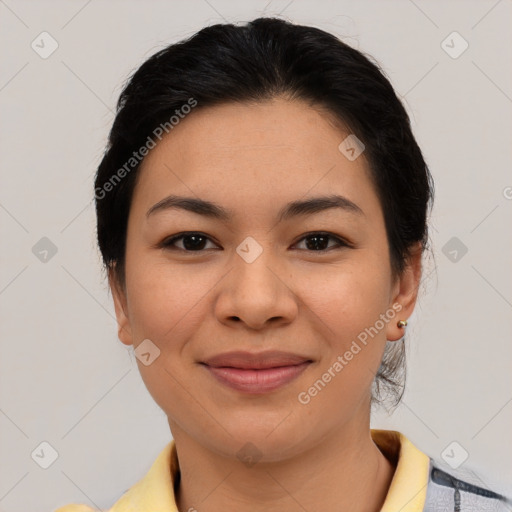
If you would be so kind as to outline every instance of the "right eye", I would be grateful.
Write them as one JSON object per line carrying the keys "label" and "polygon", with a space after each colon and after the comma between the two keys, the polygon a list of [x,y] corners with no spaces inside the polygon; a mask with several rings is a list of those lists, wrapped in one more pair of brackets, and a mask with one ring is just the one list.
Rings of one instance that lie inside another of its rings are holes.
{"label": "right eye", "polygon": [[[186,232],[171,237],[164,240],[160,245],[161,248],[172,250],[178,250],[186,252],[201,252],[205,250],[205,246],[211,239],[207,236],[198,232]],[[177,247],[176,244],[178,241],[182,241],[182,247]]]}

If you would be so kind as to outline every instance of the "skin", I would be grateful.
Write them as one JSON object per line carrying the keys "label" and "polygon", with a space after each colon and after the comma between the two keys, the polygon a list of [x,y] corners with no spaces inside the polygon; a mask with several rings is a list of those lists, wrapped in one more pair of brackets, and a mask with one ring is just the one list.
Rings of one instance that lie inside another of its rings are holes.
{"label": "skin", "polygon": [[[421,273],[421,247],[415,248],[404,272],[397,280],[392,277],[383,213],[363,155],[351,162],[337,148],[348,133],[335,126],[324,112],[298,100],[277,99],[255,104],[227,104],[193,111],[149,153],[142,164],[129,215],[126,256],[126,289],[119,285],[112,272],[109,276],[122,343],[136,347],[146,338],[160,348],[160,356],[147,366],[136,359],[143,379],[152,397],[165,412],[177,449],[182,474],[176,501],[181,512],[194,508],[202,512],[330,510],[371,512],[380,510],[395,470],[370,437],[370,394],[372,381],[379,367],[386,341],[400,339],[404,332],[396,322],[413,314]],[[298,378],[269,394],[249,395],[233,390],[218,382],[199,362],[219,353],[235,350],[261,351],[271,348],[307,356],[314,361]],[[396,303],[403,308],[308,404],[300,404],[297,395],[308,390],[365,329]],[[338,209],[294,217],[278,224],[276,214],[287,202],[334,193],[345,196],[362,208],[364,216]],[[233,210],[232,220],[225,222],[178,209],[164,210],[146,218],[149,208],[170,194],[197,197]],[[160,243],[183,231],[199,232],[208,237],[199,251],[185,251],[182,239],[175,242],[175,249],[158,247]],[[306,235],[320,230],[349,241],[351,245],[338,247],[335,239],[327,239],[324,250],[308,249]],[[254,238],[264,251],[253,263],[247,263],[235,250],[248,235]],[[262,455],[257,464],[248,467],[239,460],[236,453],[250,441]]]}

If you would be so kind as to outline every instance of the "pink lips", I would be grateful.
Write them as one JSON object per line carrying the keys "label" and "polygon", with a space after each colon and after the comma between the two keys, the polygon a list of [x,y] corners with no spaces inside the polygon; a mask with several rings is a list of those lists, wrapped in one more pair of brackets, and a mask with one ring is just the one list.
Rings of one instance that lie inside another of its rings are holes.
{"label": "pink lips", "polygon": [[308,358],[293,354],[277,351],[270,351],[259,353],[254,353],[238,351],[218,355],[207,360],[203,364],[218,381],[236,390],[253,394],[270,392],[288,383],[300,375],[312,361]]}

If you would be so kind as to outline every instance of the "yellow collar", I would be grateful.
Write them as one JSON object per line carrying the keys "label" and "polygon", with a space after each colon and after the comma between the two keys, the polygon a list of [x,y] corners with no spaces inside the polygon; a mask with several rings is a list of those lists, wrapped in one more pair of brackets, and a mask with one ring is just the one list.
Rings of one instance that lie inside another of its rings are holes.
{"label": "yellow collar", "polygon": [[429,468],[430,460],[428,456],[417,448],[405,435],[396,431],[371,429],[371,435],[373,440],[388,459],[392,460],[396,467],[395,472],[384,503],[380,512],[423,512],[425,503],[429,478]]}
{"label": "yellow collar", "polygon": [[[371,429],[371,435],[373,440],[385,456],[396,464],[396,469],[384,504],[380,512],[422,512],[425,503],[428,481],[429,457],[417,448],[402,434],[396,431]],[[177,455],[174,440],[171,440],[166,446],[154,462],[149,471],[140,481],[133,486],[115,503],[109,512],[178,512],[174,492],[174,483],[179,470]]]}

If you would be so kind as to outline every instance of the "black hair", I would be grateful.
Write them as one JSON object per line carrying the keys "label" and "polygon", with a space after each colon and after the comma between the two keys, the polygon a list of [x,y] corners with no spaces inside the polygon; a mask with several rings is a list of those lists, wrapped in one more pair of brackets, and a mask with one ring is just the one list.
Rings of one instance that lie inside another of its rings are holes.
{"label": "black hair", "polygon": [[[374,59],[351,47],[335,36],[317,28],[294,24],[278,18],[259,18],[242,25],[218,24],[204,28],[188,39],[170,45],[151,56],[130,77],[121,93],[107,147],[95,178],[97,236],[105,270],[112,271],[121,287],[125,289],[125,253],[128,216],[143,151],[164,130],[170,133],[175,119],[192,110],[232,102],[261,102],[280,97],[302,100],[321,108],[340,126],[345,127],[363,143],[371,177],[382,207],[388,240],[393,277],[403,272],[412,249],[419,242],[424,251],[428,246],[428,219],[434,195],[434,185],[430,172],[412,132],[408,115],[384,73]],[[374,381],[371,403],[383,403],[379,399],[382,390],[386,388],[399,404],[405,385],[405,345],[403,340],[387,344],[382,363]]]}

